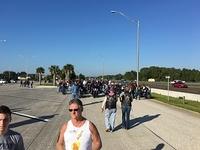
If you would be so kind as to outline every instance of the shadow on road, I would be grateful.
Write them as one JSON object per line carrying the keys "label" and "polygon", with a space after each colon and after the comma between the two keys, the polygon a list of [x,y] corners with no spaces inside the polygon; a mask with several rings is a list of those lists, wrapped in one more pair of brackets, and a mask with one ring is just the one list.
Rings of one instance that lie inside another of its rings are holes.
{"label": "shadow on road", "polygon": [[81,95],[81,98],[86,98],[91,97],[91,94],[85,94]]}
{"label": "shadow on road", "polygon": [[93,104],[102,103],[102,101],[94,101],[96,102],[92,102],[85,104],[83,104],[83,106],[92,105]]}
{"label": "shadow on road", "polygon": [[18,112],[26,110],[30,110],[31,109],[23,108],[15,108],[10,110],[12,111],[10,112]]}
{"label": "shadow on road", "polygon": [[31,124],[39,122],[46,122],[41,120],[42,119],[48,119],[52,118],[57,115],[59,114],[53,114],[55,115],[50,115],[38,117],[39,118],[41,119],[31,119],[33,118],[26,120],[20,122],[12,123],[8,126],[11,128],[14,128],[20,126]]}
{"label": "shadow on road", "polygon": [[160,114],[155,114],[157,115],[149,115],[151,116],[147,115],[140,117],[130,120],[130,128],[136,127],[137,126],[145,122],[150,121],[160,116]]}
{"label": "shadow on road", "polygon": [[[141,117],[135,118],[130,120],[130,128],[129,129],[133,128],[145,122],[150,121],[160,116],[160,114],[155,114],[157,115],[146,115]],[[115,131],[121,129],[122,128],[120,123],[117,127],[116,125]]]}
{"label": "shadow on road", "polygon": [[91,97],[95,99],[96,98],[105,97],[105,95],[104,94],[100,94],[96,97],[95,98],[90,94],[85,94],[80,97],[82,98],[86,98]]}

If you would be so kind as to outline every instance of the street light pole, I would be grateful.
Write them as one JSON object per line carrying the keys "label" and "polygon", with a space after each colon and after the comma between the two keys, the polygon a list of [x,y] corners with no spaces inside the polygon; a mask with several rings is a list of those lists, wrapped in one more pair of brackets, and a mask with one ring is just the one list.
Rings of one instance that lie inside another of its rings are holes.
{"label": "street light pole", "polygon": [[128,16],[123,13],[118,11],[113,11],[112,9],[111,13],[115,13],[120,15],[124,17],[128,20],[137,24],[137,30],[136,43],[137,57],[137,88],[139,85],[139,66],[140,68],[139,63],[139,44],[140,40],[139,42],[140,36],[139,38],[140,34],[140,21],[138,20],[133,20]]}
{"label": "street light pole", "polygon": [[139,34],[140,24],[138,19],[137,21],[137,44],[136,44],[137,46],[136,50],[137,48],[137,88],[139,85]]}

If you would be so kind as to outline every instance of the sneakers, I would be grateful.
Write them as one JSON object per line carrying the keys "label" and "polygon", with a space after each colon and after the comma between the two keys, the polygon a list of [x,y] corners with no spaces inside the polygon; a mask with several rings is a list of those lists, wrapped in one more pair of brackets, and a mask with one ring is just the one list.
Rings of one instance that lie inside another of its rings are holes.
{"label": "sneakers", "polygon": [[107,132],[114,132],[114,129],[111,128],[109,129],[104,130]]}
{"label": "sneakers", "polygon": [[110,132],[110,129],[106,129],[106,132]]}

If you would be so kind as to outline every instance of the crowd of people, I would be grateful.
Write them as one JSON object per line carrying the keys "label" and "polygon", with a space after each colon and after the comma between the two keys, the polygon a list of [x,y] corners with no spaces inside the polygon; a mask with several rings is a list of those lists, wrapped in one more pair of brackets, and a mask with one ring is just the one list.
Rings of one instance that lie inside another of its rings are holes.
{"label": "crowd of people", "polygon": [[[150,88],[149,87],[144,85],[142,86],[137,86],[136,83],[127,83],[129,84],[115,83],[110,81],[96,80],[77,80],[73,82],[69,81],[70,82],[62,82],[64,81],[59,82],[58,87],[58,92],[61,92],[64,94],[68,91],[71,93],[71,99],[77,99],[82,98],[85,94],[89,94],[93,96],[94,98],[99,96],[99,94],[105,96],[104,100],[102,103],[102,107],[101,105],[102,113],[105,109],[105,122],[106,132],[113,132],[115,129],[115,120],[117,108],[117,101],[119,100],[121,103],[122,119],[122,123],[121,127],[125,129],[129,129],[130,127],[130,113],[132,109],[132,102],[135,98],[135,100],[140,100],[141,97],[150,98],[151,96]],[[95,97],[93,91],[97,91],[97,92]]]}
{"label": "crowd of people", "polygon": [[121,103],[122,123],[121,127],[125,129],[129,129],[130,127],[130,113],[132,109],[132,102],[135,98],[135,100],[140,100],[141,97],[150,98],[151,95],[149,87],[144,85],[142,86],[137,86],[136,83],[127,83],[129,84],[116,83],[109,81],[89,80],[85,81],[87,80],[79,81],[81,80],[77,80],[73,82],[60,82],[58,89],[58,92],[63,91],[60,89],[64,88],[71,93],[71,99],[78,99],[82,98],[85,94],[89,94],[93,96],[94,98],[93,93],[94,89],[97,89],[97,93],[96,98],[100,94],[104,96],[105,96],[104,100],[102,103],[102,107],[101,105],[102,112],[105,111],[105,122],[106,132],[113,132],[115,129],[115,120],[117,108],[117,102],[120,101]]}
{"label": "crowd of people", "polygon": [[[58,92],[65,94],[69,92],[71,96],[69,101],[68,110],[70,115],[70,119],[64,123],[60,129],[56,143],[56,150],[72,149],[75,150],[97,150],[101,149],[102,145],[101,138],[99,132],[94,123],[88,120],[82,115],[83,110],[83,104],[80,99],[86,94],[93,94],[95,88],[98,90],[96,97],[102,92],[105,97],[102,103],[101,108],[102,112],[105,112],[105,132],[115,132],[115,121],[117,109],[117,103],[119,100],[121,104],[121,108],[122,120],[121,127],[125,129],[130,129],[130,113],[132,109],[132,101],[138,99],[138,101],[142,95],[144,98],[146,93],[143,95],[141,94],[145,92],[143,91],[148,92],[149,88],[145,86],[139,86],[137,87],[135,83],[126,84],[122,84],[104,81],[93,80],[83,81],[78,80],[73,82],[60,82],[58,88]],[[0,149],[5,150],[23,150],[24,148],[23,139],[20,133],[18,133],[9,129],[9,124],[11,121],[11,111],[9,107],[2,105],[0,107]]]}
{"label": "crowd of people", "polygon": [[92,79],[90,80],[84,80],[66,81],[59,81],[57,85],[58,85],[58,93],[60,92],[63,94],[72,93],[73,97],[75,96],[78,98],[84,97],[84,96],[88,94],[94,97],[95,98],[102,94],[105,95],[109,93],[110,88],[113,88],[118,96],[119,96],[122,91],[123,93],[124,88],[128,86],[128,87],[133,98],[138,99],[142,98],[140,97],[150,98],[151,96],[151,92],[149,87],[144,85],[138,85],[138,88],[135,82],[131,83],[127,83],[115,82],[104,80],[96,80]]}
{"label": "crowd of people", "polygon": [[20,87],[24,87],[33,88],[33,81],[27,80],[22,81],[24,80],[20,80]]}

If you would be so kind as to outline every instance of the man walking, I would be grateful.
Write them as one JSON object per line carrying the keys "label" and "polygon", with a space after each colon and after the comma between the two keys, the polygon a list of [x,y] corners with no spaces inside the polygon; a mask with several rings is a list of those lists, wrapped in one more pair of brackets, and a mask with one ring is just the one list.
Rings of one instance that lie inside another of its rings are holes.
{"label": "man walking", "polygon": [[102,112],[103,112],[105,108],[105,120],[106,132],[113,132],[114,130],[115,116],[116,118],[117,104],[116,106],[117,101],[117,97],[113,90],[111,90],[105,98],[102,104]]}
{"label": "man walking", "polygon": [[130,125],[130,113],[132,105],[131,102],[132,104],[133,99],[131,95],[127,89],[125,91],[120,94],[121,109],[122,111],[122,128],[127,129],[129,129]]}
{"label": "man walking", "polygon": [[74,81],[74,82],[71,87],[71,91],[72,99],[78,99],[80,96],[80,88],[77,82],[78,81]]}

